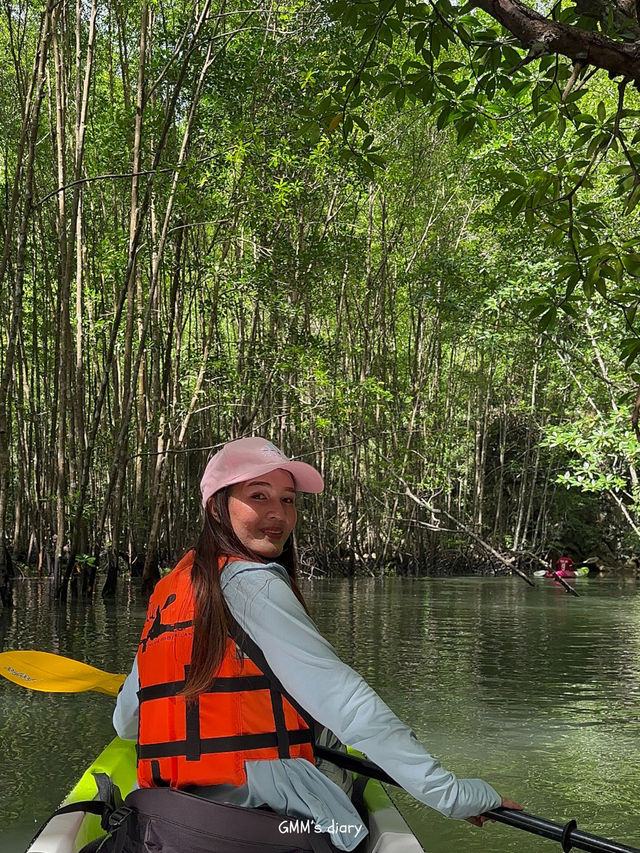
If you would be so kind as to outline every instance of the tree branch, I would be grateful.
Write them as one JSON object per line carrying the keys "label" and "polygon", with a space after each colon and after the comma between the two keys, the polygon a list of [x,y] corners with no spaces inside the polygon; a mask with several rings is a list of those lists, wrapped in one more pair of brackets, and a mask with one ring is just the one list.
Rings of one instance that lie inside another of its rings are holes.
{"label": "tree branch", "polygon": [[561,97],[562,102],[565,103],[578,78],[580,73],[585,66],[584,61],[576,61],[573,65],[572,71]]}
{"label": "tree branch", "polygon": [[[530,585],[535,586],[534,582],[522,571],[518,567],[514,565],[515,556],[507,559],[498,552],[488,543],[458,519],[442,508],[435,508],[424,499],[418,496],[413,492],[405,481],[399,478],[402,483],[405,487],[405,493],[415,504],[428,511],[433,515],[441,514],[448,518],[456,527],[456,528],[474,541],[496,559],[513,572],[518,575]],[[432,525],[429,529],[438,529],[436,525]]]}
{"label": "tree branch", "polygon": [[640,42],[619,42],[604,35],[547,19],[519,0],[475,0],[475,5],[485,11],[516,37],[525,46],[543,53],[564,55],[575,62],[581,61],[607,71],[612,77],[621,76],[640,82]]}

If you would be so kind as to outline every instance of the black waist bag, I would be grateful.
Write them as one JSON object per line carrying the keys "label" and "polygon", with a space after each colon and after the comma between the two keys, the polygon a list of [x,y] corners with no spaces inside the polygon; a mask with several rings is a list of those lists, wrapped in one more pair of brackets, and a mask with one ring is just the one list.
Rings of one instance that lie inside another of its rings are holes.
{"label": "black waist bag", "polygon": [[[78,812],[97,815],[106,834],[88,843],[78,853],[189,853],[340,853],[332,843],[328,834],[318,832],[312,819],[296,819],[260,809],[252,809],[216,803],[196,795],[169,788],[134,789],[123,801],[117,788],[106,774],[95,774],[99,792],[98,799],[73,803],[59,808],[53,816]],[[37,851],[37,839],[49,822],[50,818],[36,835],[32,843]]]}
{"label": "black waist bag", "polygon": [[268,811],[238,807],[216,803],[195,795],[168,788],[137,789],[127,796],[123,805],[113,813],[109,822],[111,834],[98,848],[102,853],[332,853],[336,850],[326,834],[315,832],[313,821],[300,821]]}

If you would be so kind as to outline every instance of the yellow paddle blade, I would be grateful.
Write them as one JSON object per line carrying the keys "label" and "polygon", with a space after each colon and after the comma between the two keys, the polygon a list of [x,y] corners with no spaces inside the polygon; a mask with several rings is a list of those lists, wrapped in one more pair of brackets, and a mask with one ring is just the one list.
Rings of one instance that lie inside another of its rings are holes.
{"label": "yellow paddle blade", "polygon": [[115,696],[126,676],[122,674],[115,674],[106,672],[84,663],[51,653],[29,650],[0,652],[0,675],[17,684],[29,689],[45,692],[81,692],[92,690]]}

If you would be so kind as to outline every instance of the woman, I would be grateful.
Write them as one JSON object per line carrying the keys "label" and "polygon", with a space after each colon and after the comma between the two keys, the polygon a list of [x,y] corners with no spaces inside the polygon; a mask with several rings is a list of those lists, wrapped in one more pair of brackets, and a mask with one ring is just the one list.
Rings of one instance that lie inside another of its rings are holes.
{"label": "woman", "polygon": [[483,812],[500,805],[519,808],[481,780],[459,779],[443,768],[355,671],[343,663],[312,623],[296,580],[297,569],[293,533],[296,521],[296,492],[320,493],[324,482],[312,465],[287,459],[273,444],[261,438],[244,438],[227,444],[209,461],[200,484],[206,523],[196,545],[155,588],[135,663],[119,697],[113,721],[119,736],[138,740],[138,782],[141,788],[167,786],[193,792],[214,801],[247,808],[266,806],[280,814],[312,819],[323,831],[339,825],[330,840],[340,850],[354,850],[367,832],[345,791],[318,769],[313,760],[313,718],[343,742],[362,751],[419,800],[446,815],[483,825]]}

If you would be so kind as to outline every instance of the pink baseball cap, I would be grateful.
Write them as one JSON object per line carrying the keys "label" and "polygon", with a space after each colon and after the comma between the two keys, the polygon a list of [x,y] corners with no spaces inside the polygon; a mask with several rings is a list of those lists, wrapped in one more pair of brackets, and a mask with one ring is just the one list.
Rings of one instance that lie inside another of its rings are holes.
{"label": "pink baseball cap", "polygon": [[201,481],[202,502],[203,508],[211,496],[224,487],[249,480],[277,469],[288,471],[293,477],[296,490],[309,493],[319,493],[323,491],[324,483],[322,476],[315,468],[304,462],[290,460],[271,441],[258,437],[250,437],[228,442],[211,458],[207,465]]}

